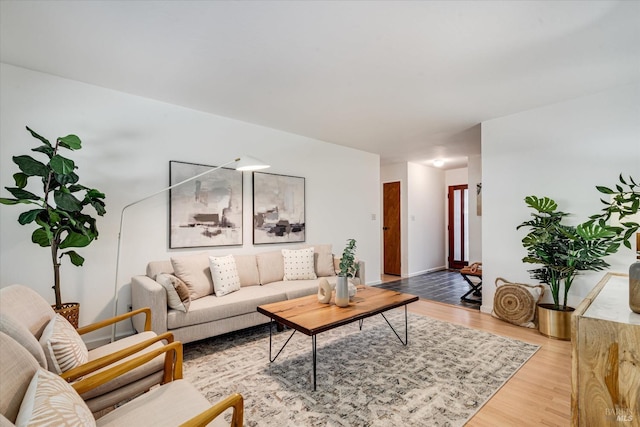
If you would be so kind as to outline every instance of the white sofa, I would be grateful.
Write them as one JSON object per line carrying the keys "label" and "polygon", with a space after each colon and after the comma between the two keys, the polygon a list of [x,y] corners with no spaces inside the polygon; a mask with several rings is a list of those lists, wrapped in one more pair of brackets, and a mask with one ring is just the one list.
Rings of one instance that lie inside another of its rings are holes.
{"label": "white sofa", "polygon": [[[296,298],[317,293],[319,280],[324,277],[331,283],[335,284],[339,261],[332,253],[330,245],[306,245],[314,248],[314,268],[317,278],[304,280],[285,280],[285,257],[280,249],[251,254],[233,255],[240,281],[240,289],[218,298],[213,292],[213,282],[209,265],[209,254],[205,253],[176,257],[162,261],[153,261],[148,264],[146,274],[133,277],[131,282],[132,308],[150,307],[152,312],[152,330],[158,334],[168,331],[172,332],[176,340],[186,343],[269,322],[267,317],[256,311],[257,306],[269,303]],[[191,299],[186,312],[168,307],[167,290],[154,279],[161,273],[174,275],[186,282],[199,280],[206,285],[203,281],[210,280],[211,294]],[[352,281],[356,284],[365,284],[365,266],[363,261],[359,261],[359,271]],[[145,328],[141,320],[133,319],[134,328],[139,332]]]}

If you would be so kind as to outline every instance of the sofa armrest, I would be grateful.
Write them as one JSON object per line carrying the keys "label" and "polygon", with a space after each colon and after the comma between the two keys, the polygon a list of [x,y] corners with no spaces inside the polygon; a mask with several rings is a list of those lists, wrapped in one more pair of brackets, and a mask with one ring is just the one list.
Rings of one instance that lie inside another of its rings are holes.
{"label": "sofa armrest", "polygon": [[[158,283],[147,276],[142,275],[132,277],[131,286],[131,301],[133,311],[139,308],[148,307],[151,309],[152,317],[151,330],[157,334],[161,334],[167,331],[167,298],[165,289]],[[138,332],[144,331],[144,324],[142,316],[137,316],[132,319],[134,328]]]}

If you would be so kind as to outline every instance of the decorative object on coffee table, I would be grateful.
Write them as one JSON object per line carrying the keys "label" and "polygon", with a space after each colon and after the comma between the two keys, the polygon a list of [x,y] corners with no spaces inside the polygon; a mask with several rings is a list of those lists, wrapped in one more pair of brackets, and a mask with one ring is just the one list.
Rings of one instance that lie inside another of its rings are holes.
{"label": "decorative object on coffee table", "polygon": [[318,299],[320,303],[329,304],[331,299],[333,288],[326,278],[322,278],[319,282]]}
{"label": "decorative object on coffee table", "polygon": [[306,237],[305,210],[305,178],[273,174],[253,172],[253,244],[262,244],[300,242],[304,242]]}
{"label": "decorative object on coffee table", "polygon": [[[242,225],[243,211],[243,185],[242,172],[234,169],[220,168],[213,172],[209,173],[196,180],[192,181],[190,185],[182,185],[170,190],[170,215],[169,244],[170,248],[185,248],[241,245],[243,241]],[[212,170],[214,166],[203,165],[176,161],[170,161],[170,185],[177,183],[205,171]]]}
{"label": "decorative object on coffee table", "polygon": [[339,264],[340,270],[337,278],[336,287],[335,304],[340,307],[347,307],[349,304],[350,295],[348,283],[349,277],[354,277],[358,269],[358,264],[355,258],[356,243],[356,239],[348,239]]}
{"label": "decorative object on coffee table", "polygon": [[[54,309],[69,320],[74,327],[78,328],[79,303],[62,303],[60,284],[60,269],[62,257],[67,255],[74,266],[82,266],[85,259],[73,250],[61,251],[71,248],[86,247],[99,236],[95,218],[83,211],[89,204],[100,217],[106,212],[104,201],[105,195],[100,191],[78,184],[79,178],[75,171],[77,167],[74,162],[60,154],[60,149],[77,150],[81,149],[81,140],[74,134],[56,138],[55,145],[26,126],[32,136],[43,144],[31,150],[46,155],[48,159],[46,164],[26,155],[12,157],[14,162],[21,171],[13,175],[16,187],[5,187],[15,198],[0,198],[0,203],[7,205],[25,204],[38,206],[19,215],[18,221],[22,226],[36,222],[38,227],[31,236],[32,241],[42,247],[50,247],[53,266],[55,302]],[[42,195],[37,195],[25,189],[30,177],[36,177],[43,185]]]}

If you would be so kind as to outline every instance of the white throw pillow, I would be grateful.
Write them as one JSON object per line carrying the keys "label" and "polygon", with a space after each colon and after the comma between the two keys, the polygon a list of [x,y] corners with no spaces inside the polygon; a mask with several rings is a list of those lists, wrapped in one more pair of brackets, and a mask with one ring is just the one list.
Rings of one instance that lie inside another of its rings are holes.
{"label": "white throw pillow", "polygon": [[312,247],[303,249],[293,250],[282,249],[282,251],[284,262],[284,280],[296,280],[317,279],[314,267],[314,250]]}
{"label": "white throw pillow", "polygon": [[61,314],[56,314],[45,328],[39,341],[44,351],[47,361],[49,371],[60,374],[78,366],[85,364],[89,361],[88,349],[80,336],[72,325]]}
{"label": "white throw pillow", "polygon": [[187,313],[190,305],[190,292],[188,286],[179,278],[170,274],[162,273],[157,275],[155,280],[165,288],[167,295],[167,305],[171,308]]}
{"label": "white throw pillow", "polygon": [[224,257],[209,257],[210,263],[210,267],[213,283],[215,295],[219,297],[241,289],[240,281],[235,260],[232,254]]}
{"label": "white throw pillow", "polygon": [[16,421],[16,426],[96,426],[95,420],[90,410],[84,401],[66,381],[56,374],[39,368],[33,377],[21,404]]}

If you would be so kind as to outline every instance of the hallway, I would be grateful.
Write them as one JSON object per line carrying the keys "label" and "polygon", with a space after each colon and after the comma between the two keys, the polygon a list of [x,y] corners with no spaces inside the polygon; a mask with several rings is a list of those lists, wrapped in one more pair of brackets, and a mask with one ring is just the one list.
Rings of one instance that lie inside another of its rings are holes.
{"label": "hallway", "polygon": [[396,276],[385,275],[382,279],[384,282],[376,286],[387,289],[394,290],[419,296],[420,298],[463,307],[479,310],[480,304],[461,301],[460,297],[468,291],[470,287],[464,280],[458,271],[454,270],[441,270],[407,278],[400,278]]}

